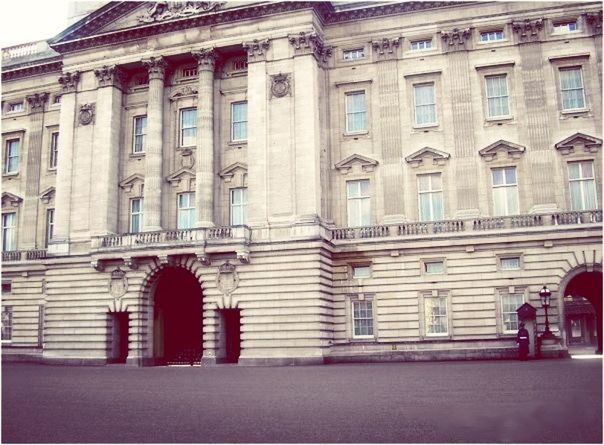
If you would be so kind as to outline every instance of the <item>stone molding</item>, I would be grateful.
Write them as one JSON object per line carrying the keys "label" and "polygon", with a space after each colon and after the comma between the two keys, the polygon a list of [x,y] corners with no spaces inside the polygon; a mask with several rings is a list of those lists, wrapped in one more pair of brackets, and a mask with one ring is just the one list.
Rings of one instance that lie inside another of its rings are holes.
{"label": "stone molding", "polygon": [[66,72],[61,75],[58,80],[59,83],[62,87],[62,93],[64,94],[74,92],[76,91],[78,82],[80,78],[80,72],[76,71],[72,73]]}
{"label": "stone molding", "polygon": [[479,149],[479,154],[485,161],[489,162],[497,158],[498,152],[506,152],[509,159],[519,159],[522,154],[526,151],[526,147],[504,140],[499,140],[495,142],[480,150]]}
{"label": "stone molding", "polygon": [[117,66],[113,65],[103,65],[102,67],[94,70],[94,73],[97,79],[98,87],[113,86],[123,89],[125,84],[125,77],[122,72]]}
{"label": "stone molding", "polygon": [[36,93],[32,95],[27,96],[26,99],[29,104],[30,108],[32,112],[39,112],[43,111],[45,103],[48,101],[49,94],[45,92],[41,93]]}
{"label": "stone molding", "polygon": [[186,97],[190,97],[197,96],[198,92],[198,89],[193,86],[187,85],[183,87],[178,89],[169,96],[169,100],[171,101],[175,101],[182,98]]}
{"label": "stone molding", "polygon": [[3,192],[1,196],[1,199],[3,206],[5,202],[7,202],[13,207],[17,207],[23,202],[23,198],[9,192]]}
{"label": "stone molding", "polygon": [[540,32],[544,27],[544,21],[541,17],[537,19],[533,19],[517,20],[512,21],[512,30],[518,34],[518,43],[526,43],[533,42],[541,40]]}
{"label": "stone molding", "polygon": [[217,174],[227,183],[231,182],[237,170],[242,170],[245,175],[248,170],[247,164],[239,162],[236,162],[226,167]]}
{"label": "stone molding", "polygon": [[585,153],[597,153],[601,149],[602,143],[602,139],[584,134],[585,133],[578,132],[555,144],[555,148],[563,155],[567,155],[575,152],[575,146],[583,146]]}
{"label": "stone molding", "polygon": [[378,40],[372,42],[372,46],[378,60],[389,60],[397,58],[397,52],[402,40],[402,37],[396,37],[394,38],[385,38]]}
{"label": "stone molding", "polygon": [[56,191],[55,187],[50,187],[46,189],[40,194],[40,198],[41,200],[44,204],[48,204],[54,199]]}
{"label": "stone molding", "polygon": [[339,162],[334,165],[335,168],[345,175],[349,173],[355,163],[360,165],[364,172],[373,172],[375,168],[379,163],[375,160],[371,158],[358,154],[354,154],[350,156]]}
{"label": "stone molding", "polygon": [[602,29],[603,13],[601,10],[597,12],[592,12],[584,13],[586,23],[590,26],[594,35],[602,35]]}
{"label": "stone molding", "polygon": [[218,55],[214,48],[207,48],[205,49],[194,50],[190,52],[196,60],[198,64],[198,71],[214,71]]}
{"label": "stone molding", "polygon": [[[119,186],[124,189],[126,193],[131,193],[135,184],[139,183],[144,184],[144,176],[138,173],[132,175],[119,182]],[[135,194],[136,196],[140,195],[142,198],[142,191],[140,187],[139,190],[135,190]]]}
{"label": "stone molding", "polygon": [[181,182],[187,177],[195,179],[196,175],[195,172],[189,168],[183,167],[175,172],[169,175],[164,179],[173,187],[179,187]]}
{"label": "stone molding", "polygon": [[167,70],[167,63],[163,57],[159,56],[160,57],[149,57],[151,58],[140,60],[144,66],[148,71],[149,76],[149,80],[154,79],[158,79],[163,80]]}
{"label": "stone molding", "polygon": [[439,166],[443,166],[448,159],[452,156],[449,153],[426,146],[406,157],[405,156],[405,161],[411,165],[411,167],[415,168],[423,165],[424,159],[427,158],[432,158],[433,165]]}
{"label": "stone molding", "polygon": [[322,37],[317,33],[313,31],[309,32],[303,32],[293,35],[288,35],[288,40],[294,49],[294,56],[313,54],[317,61],[322,64],[326,64],[333,51],[332,48],[325,45]]}
{"label": "stone molding", "polygon": [[440,31],[441,37],[445,44],[444,48],[446,52],[461,51],[469,49],[467,46],[467,42],[471,40],[472,36],[472,32],[473,28],[468,27],[466,28],[455,28],[451,30],[447,31]]}
{"label": "stone molding", "polygon": [[267,53],[270,47],[270,40],[266,39],[258,40],[260,39],[255,39],[249,42],[242,42],[243,49],[247,52],[248,58],[248,63],[259,61],[265,61]]}

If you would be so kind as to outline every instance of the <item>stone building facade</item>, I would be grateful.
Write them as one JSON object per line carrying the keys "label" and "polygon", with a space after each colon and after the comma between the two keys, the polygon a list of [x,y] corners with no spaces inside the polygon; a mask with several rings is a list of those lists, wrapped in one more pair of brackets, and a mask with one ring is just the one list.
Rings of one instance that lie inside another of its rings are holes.
{"label": "stone building facade", "polygon": [[564,297],[589,300],[601,327],[602,215],[602,8],[599,2],[233,2],[109,2],[53,39],[3,50],[2,91],[3,192],[2,349],[4,359],[73,363],[123,362],[140,365],[182,362],[265,364],[324,363],[351,360],[402,360],[508,357],[514,354],[518,307],[527,302],[536,309],[535,341],[544,329],[545,317],[538,294],[545,284],[553,291],[547,318],[555,340],[540,345],[543,353],[562,354],[568,349]]}

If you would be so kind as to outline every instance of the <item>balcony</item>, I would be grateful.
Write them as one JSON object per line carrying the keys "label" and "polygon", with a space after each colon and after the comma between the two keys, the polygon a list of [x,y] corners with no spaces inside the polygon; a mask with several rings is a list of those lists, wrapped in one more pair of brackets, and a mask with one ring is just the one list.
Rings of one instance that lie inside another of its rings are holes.
{"label": "balcony", "polygon": [[5,262],[28,261],[32,261],[39,260],[47,258],[47,250],[27,250],[25,251],[6,251],[2,252],[2,261]]}
{"label": "balcony", "polygon": [[591,211],[560,212],[548,214],[517,215],[513,216],[476,218],[468,220],[452,220],[428,222],[420,222],[404,223],[396,225],[381,225],[361,227],[331,229],[331,239],[335,241],[369,239],[389,237],[426,236],[444,233],[475,233],[495,230],[518,229],[537,227],[602,223],[602,210],[593,210]]}

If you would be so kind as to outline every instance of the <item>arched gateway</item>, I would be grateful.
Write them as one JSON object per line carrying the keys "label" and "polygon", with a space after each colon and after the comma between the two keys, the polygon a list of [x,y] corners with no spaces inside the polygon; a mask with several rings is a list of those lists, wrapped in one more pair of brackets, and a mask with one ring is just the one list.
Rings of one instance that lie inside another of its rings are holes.
{"label": "arched gateway", "polygon": [[154,270],[147,279],[144,286],[149,304],[147,338],[152,344],[152,350],[148,350],[152,358],[151,363],[156,365],[185,364],[197,364],[201,362],[203,351],[203,295],[201,285],[194,273],[187,268],[174,265],[167,265]]}

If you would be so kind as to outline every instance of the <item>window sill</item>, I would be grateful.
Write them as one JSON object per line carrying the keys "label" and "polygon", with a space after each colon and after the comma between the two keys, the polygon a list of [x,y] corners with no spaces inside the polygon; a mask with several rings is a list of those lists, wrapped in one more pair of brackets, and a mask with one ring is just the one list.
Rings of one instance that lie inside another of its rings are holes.
{"label": "window sill", "polygon": [[15,117],[19,117],[26,116],[27,114],[25,110],[21,110],[23,111],[8,111],[4,113],[4,115],[6,118]]}
{"label": "window sill", "polygon": [[514,117],[514,116],[509,115],[511,116],[491,117],[486,117],[484,123],[485,126],[498,126],[505,124],[507,125],[516,123]]}
{"label": "window sill", "polygon": [[176,147],[176,150],[182,151],[195,149],[198,147],[195,145],[189,145],[185,146],[180,146]]}
{"label": "window sill", "polygon": [[129,154],[129,158],[134,159],[139,159],[145,157],[146,153],[144,152],[140,152],[138,153],[131,153]]}
{"label": "window sill", "polygon": [[371,342],[375,342],[376,340],[375,336],[359,336],[357,337],[352,337],[350,340],[351,344],[353,342],[365,342],[363,343]]}
{"label": "window sill", "polygon": [[563,120],[582,117],[583,118],[589,117],[593,117],[593,114],[592,114],[590,109],[586,108],[584,109],[579,109],[561,110],[560,113],[560,119]]}
{"label": "window sill", "polygon": [[19,172],[18,171],[16,172],[7,172],[2,174],[2,177],[13,178],[13,177],[17,177],[19,176]]}
{"label": "window sill", "polygon": [[48,168],[47,171],[48,173],[55,174],[57,173],[57,167],[52,167],[54,168]]}
{"label": "window sill", "polygon": [[509,39],[499,39],[501,40],[485,41],[478,41],[477,44],[482,45],[496,44],[501,43],[505,43],[509,42]]}
{"label": "window sill", "polygon": [[248,142],[247,139],[245,140],[241,140],[237,141],[237,140],[234,141],[232,140],[228,142],[227,143],[228,146],[238,148],[242,148],[243,146],[247,146]]}

